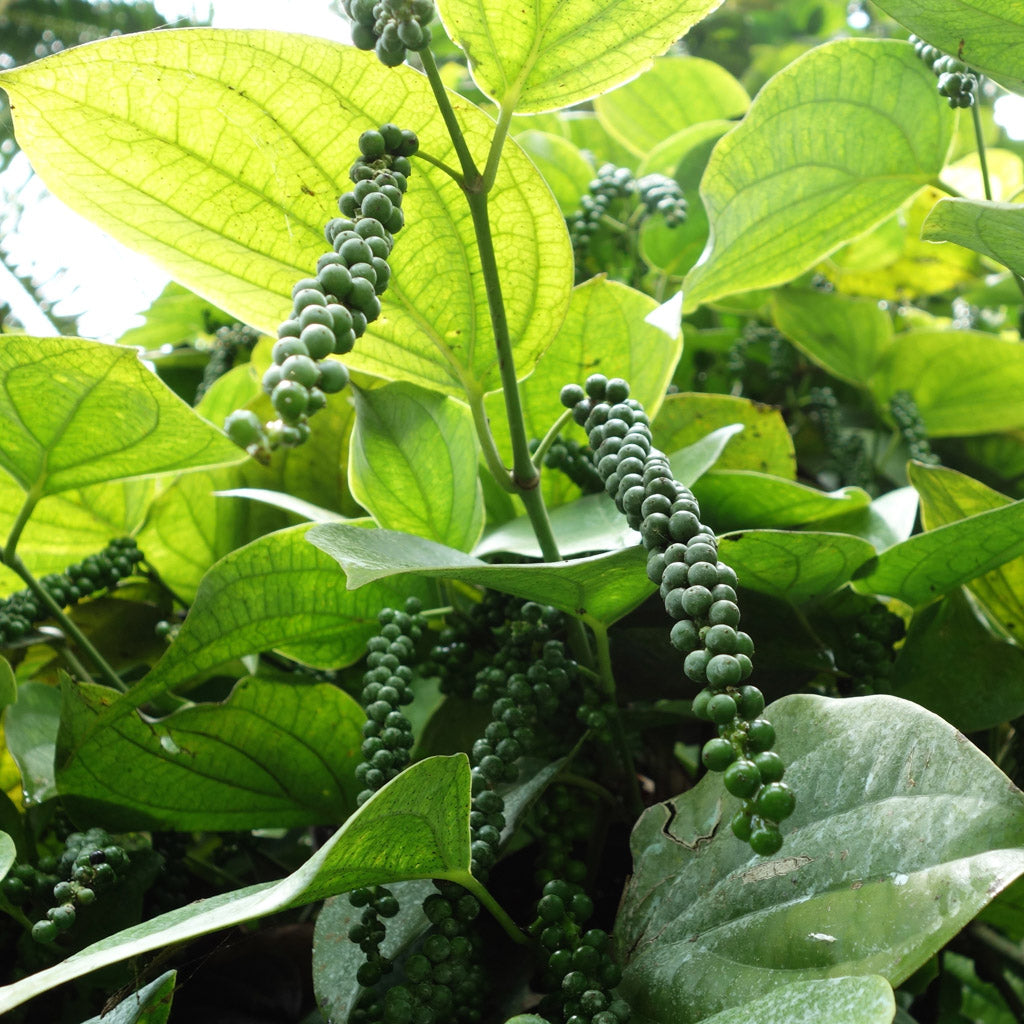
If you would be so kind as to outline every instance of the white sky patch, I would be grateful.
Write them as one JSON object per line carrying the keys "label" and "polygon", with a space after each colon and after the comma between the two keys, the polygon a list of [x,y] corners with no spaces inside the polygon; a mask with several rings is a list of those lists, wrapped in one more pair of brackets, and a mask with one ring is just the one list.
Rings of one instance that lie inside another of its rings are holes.
{"label": "white sky patch", "polygon": [[1015,94],[1008,93],[998,97],[994,102],[993,117],[996,123],[1002,127],[1010,139],[1016,141],[1024,141],[1024,98]]}

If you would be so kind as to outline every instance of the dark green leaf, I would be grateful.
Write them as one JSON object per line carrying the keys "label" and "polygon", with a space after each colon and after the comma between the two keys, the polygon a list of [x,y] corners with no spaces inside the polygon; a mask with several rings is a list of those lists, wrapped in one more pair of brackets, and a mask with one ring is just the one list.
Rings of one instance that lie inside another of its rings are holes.
{"label": "dark green leaf", "polygon": [[60,693],[56,687],[34,682],[25,682],[19,688],[17,701],[6,709],[4,717],[4,732],[7,748],[20,770],[25,802],[30,805],[40,803],[56,795],[55,772],[55,753],[60,717]]}
{"label": "dark green leaf", "polygon": [[172,970],[166,972],[142,988],[123,999],[114,1008],[88,1020],[83,1024],[165,1024],[170,1012],[173,995],[176,985],[176,971]]}

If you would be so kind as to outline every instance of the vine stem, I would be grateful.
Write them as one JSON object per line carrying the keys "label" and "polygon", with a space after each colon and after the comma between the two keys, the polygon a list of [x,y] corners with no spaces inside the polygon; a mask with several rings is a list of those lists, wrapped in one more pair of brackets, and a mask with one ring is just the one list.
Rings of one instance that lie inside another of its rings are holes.
{"label": "vine stem", "polygon": [[457,154],[463,170],[464,179],[462,183],[464,188],[470,183],[475,183],[480,176],[479,171],[466,142],[448,96],[447,91],[442,81],[431,49],[427,47],[418,52],[439,109]]}
{"label": "vine stem", "polygon": [[504,490],[511,493],[516,491],[510,472],[504,464],[496,445],[486,412],[483,393],[477,390],[471,391],[467,390],[467,396],[477,435],[486,464],[497,484]]}
{"label": "vine stem", "polygon": [[450,880],[456,882],[472,893],[491,914],[510,938],[518,944],[523,945],[528,945],[530,941],[509,915],[494,898],[483,884],[469,872],[451,876]]}
{"label": "vine stem", "polygon": [[539,470],[544,456],[548,451],[562,429],[565,426],[569,423],[572,417],[572,409],[565,411],[554,423],[540,442],[537,450],[533,453],[532,460],[535,466]]}

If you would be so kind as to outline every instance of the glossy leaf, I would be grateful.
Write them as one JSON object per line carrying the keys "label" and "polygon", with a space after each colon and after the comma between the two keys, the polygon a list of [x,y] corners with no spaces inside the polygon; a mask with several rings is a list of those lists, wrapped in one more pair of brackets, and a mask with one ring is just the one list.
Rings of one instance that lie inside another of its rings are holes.
{"label": "glossy leaf", "polygon": [[898,335],[881,360],[870,386],[877,399],[885,404],[896,391],[907,389],[913,396],[930,437],[969,436],[1024,427],[1024,404],[1019,400],[1024,388],[1024,347],[985,332],[946,330],[915,330]]}
{"label": "glossy leaf", "polygon": [[466,883],[470,878],[469,824],[470,774],[466,755],[431,758],[410,766],[344,822],[340,829],[301,867],[280,881],[263,883],[200,900],[117,933],[86,948],[54,966],[0,988],[0,1014],[52,988],[119,961],[293,907],[299,907],[354,888],[416,878],[444,878]]}
{"label": "glossy leaf", "polygon": [[[357,661],[363,654],[365,642],[376,632],[378,610],[415,593],[422,597],[429,592],[418,586],[382,584],[354,593],[341,587],[336,563],[306,542],[307,523],[262,537],[222,558],[203,578],[187,617],[170,648],[148,675],[97,720],[96,728],[104,728],[123,715],[166,692],[184,688],[200,674],[234,658],[271,649],[281,650],[311,664],[334,668]],[[352,527],[358,533],[375,532]]]}
{"label": "glossy leaf", "polygon": [[926,707],[966,733],[995,727],[1024,713],[1024,650],[1000,637],[983,621],[974,605],[961,589],[954,589],[941,600],[916,612],[911,621],[906,639],[900,649],[892,679],[892,689],[897,695]]}
{"label": "glossy leaf", "polygon": [[137,351],[75,338],[33,338],[8,334],[0,347],[0,421],[6,425],[0,448],[0,464],[24,490],[42,497],[106,481],[194,469],[209,465],[239,461],[238,449],[219,431],[201,419],[139,361]]}
{"label": "glossy leaf", "polygon": [[55,752],[60,716],[60,693],[56,687],[32,681],[19,685],[17,701],[6,709],[4,717],[4,733],[7,749],[17,765],[20,773],[25,803],[29,805],[40,803],[57,795],[55,780]]}
{"label": "glossy leaf", "polygon": [[13,840],[6,832],[0,832],[0,878],[4,878],[16,860],[16,848]]}
{"label": "glossy leaf", "polygon": [[554,195],[562,213],[567,216],[579,208],[581,196],[587,195],[589,184],[594,175],[593,167],[580,150],[567,139],[559,135],[537,130],[528,130],[516,134],[515,141],[522,147],[541,173]]}
{"label": "glossy leaf", "polygon": [[720,533],[749,528],[785,528],[829,520],[835,516],[868,506],[871,497],[860,488],[850,487],[829,493],[792,481],[755,472],[716,469],[702,477],[693,488],[702,510],[702,517]]}
{"label": "glossy leaf", "polygon": [[704,122],[742,117],[751,102],[747,91],[726,69],[711,61],[690,56],[667,56],[655,59],[652,67],[639,77],[608,94],[598,97],[593,104],[599,119],[610,134],[642,158],[657,145],[685,128]]}
{"label": "glossy leaf", "polygon": [[125,997],[114,1007],[91,1019],[82,1024],[165,1024],[170,1012],[172,1000],[176,985],[176,970],[169,970],[135,992]]}
{"label": "glossy leaf", "polygon": [[944,163],[952,126],[944,100],[936,93],[934,77],[903,42],[863,40],[840,40],[816,48],[787,66],[763,87],[741,124],[719,143],[710,159],[701,189],[712,226],[712,251],[686,278],[687,310],[724,295],[788,281],[849,240],[879,224],[920,188],[936,176]]}
{"label": "glossy leaf", "polygon": [[838,293],[782,289],[773,293],[771,300],[772,317],[780,331],[813,361],[834,376],[858,386],[864,386],[871,378],[881,357],[893,339],[893,327],[889,314],[873,299],[851,298]]}
{"label": "glossy leaf", "polygon": [[392,577],[414,575],[476,583],[523,598],[549,604],[574,615],[609,625],[641,603],[653,589],[643,570],[644,556],[640,548],[630,548],[585,558],[546,564],[492,564],[424,539],[384,530],[360,530],[345,524],[320,524],[309,529],[308,540],[336,560],[346,572],[348,588]]}
{"label": "glossy leaf", "polygon": [[945,52],[960,57],[974,69],[993,78],[1008,89],[1019,93],[1024,92],[1024,77],[1021,73],[1020,55],[1024,50],[1024,11],[1017,4],[1007,4],[999,0],[945,0],[941,6],[920,3],[915,0],[882,0],[878,6],[913,32]]}
{"label": "glossy leaf", "polygon": [[721,0],[671,0],[654,5],[638,0],[576,0],[571,4],[548,0],[529,5],[512,6],[499,0],[444,0],[438,5],[447,33],[467,54],[474,79],[483,92],[508,110],[535,113],[569,106],[593,97],[635,77],[695,23],[716,8]]}
{"label": "glossy leaf", "polygon": [[978,578],[1024,554],[1024,500],[973,515],[914,536],[880,554],[877,561],[865,566],[853,586],[863,593],[881,594],[897,598],[912,606],[922,605],[955,588]]}
{"label": "glossy leaf", "polygon": [[1021,253],[1024,246],[1024,207],[1012,202],[989,202],[977,200],[948,198],[939,201],[925,220],[921,237],[930,242],[952,242],[970,249],[1002,264],[1018,275],[1024,273],[1024,258]]}
{"label": "glossy leaf", "polygon": [[64,686],[57,777],[60,794],[88,820],[119,832],[135,829],[225,830],[339,824],[354,808],[358,787],[353,772],[362,759],[360,748],[365,713],[359,704],[336,686],[251,678],[240,681],[223,703],[190,705],[158,720],[138,715],[123,716],[106,729],[91,730],[92,723],[111,702],[111,691],[98,686]]}
{"label": "glossy leaf", "polygon": [[484,504],[478,477],[479,447],[469,409],[461,403],[403,382],[375,389],[355,391],[356,419],[349,470],[353,494],[382,527],[415,534],[463,550],[472,548],[483,530]]}
{"label": "glossy leaf", "polygon": [[829,521],[830,528],[838,532],[848,533],[862,538],[870,543],[880,552],[910,538],[915,528],[919,504],[917,492],[910,486],[892,490],[873,500],[869,505],[838,516]]}
{"label": "glossy leaf", "polygon": [[[375,56],[328,40],[271,32],[192,29],[111,38],[13,70],[2,78],[16,111],[18,139],[49,190],[130,247],[147,255],[183,284],[246,322],[271,332],[289,312],[292,284],[310,273],[326,247],[322,226],[337,213],[336,198],[352,186],[348,176],[361,132],[389,121],[418,132],[423,150],[454,167],[458,160],[425,77],[411,68],[385,69]],[[471,220],[460,187],[445,172],[418,160],[403,207],[408,221],[389,260],[393,273],[382,315],[345,362],[388,379],[406,379],[445,393],[489,390],[501,384]],[[523,152],[513,142],[506,146],[489,203],[518,374],[528,374],[560,324],[571,286],[569,244],[561,214],[542,179]],[[481,111],[454,94],[451,98],[475,158],[484,165],[494,123]]]}
{"label": "glossy leaf", "polygon": [[758,1024],[819,1024],[824,1020],[853,1024],[892,1024],[895,1005],[892,987],[880,976],[869,975],[860,977],[843,977],[803,982],[777,988],[742,1005],[725,1010],[704,1019],[700,1024],[749,1024],[755,1020]]}
{"label": "glossy leaf", "polygon": [[719,539],[719,558],[734,569],[742,586],[796,603],[831,593],[850,580],[858,568],[874,556],[874,549],[867,541],[846,534],[810,531],[792,532],[764,529],[754,529],[725,535]]}
{"label": "glossy leaf", "polygon": [[[908,472],[911,482],[921,497],[921,515],[924,528],[930,530],[980,512],[1003,507],[1011,503],[1011,499],[964,474],[939,466],[931,467],[911,462]],[[1018,557],[969,582],[967,587],[1008,635],[1019,642],[1024,638],[1024,557]]]}
{"label": "glossy leaf", "polygon": [[744,429],[732,439],[716,463],[716,469],[749,470],[793,480],[796,474],[796,461],[792,438],[779,409],[736,396],[699,393],[675,393],[667,396],[652,425],[655,442],[662,450],[673,451],[689,445],[720,427],[729,424],[742,424]]}
{"label": "glossy leaf", "polygon": [[631,837],[635,868],[614,932],[627,961],[621,991],[641,1020],[666,1024],[686,1024],[798,982],[844,975],[880,975],[896,986],[954,936],[992,897],[1024,870],[1024,797],[994,765],[947,723],[915,705],[888,696],[839,700],[796,694],[771,705],[766,714],[777,730],[776,748],[787,764],[786,779],[797,794],[796,812],[783,824],[784,846],[778,854],[763,860],[734,838],[728,824],[739,803],[725,792],[721,776],[710,772],[694,789],[645,812]]}

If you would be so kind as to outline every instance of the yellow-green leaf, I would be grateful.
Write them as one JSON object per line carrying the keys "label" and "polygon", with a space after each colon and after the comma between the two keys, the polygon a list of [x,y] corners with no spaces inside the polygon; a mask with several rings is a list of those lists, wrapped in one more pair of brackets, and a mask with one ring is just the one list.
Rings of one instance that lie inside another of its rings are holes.
{"label": "yellow-green leaf", "polygon": [[701,189],[712,226],[712,251],[687,277],[687,308],[739,291],[778,284],[794,277],[843,244],[880,223],[941,170],[949,145],[953,121],[931,75],[905,43],[885,40],[839,40],[814,49],[773,77],[761,90],[742,123],[719,142],[707,166]]}
{"label": "yellow-green leaf", "polygon": [[40,338],[12,335],[0,338],[0,423],[5,424],[0,446],[0,464],[22,488],[40,498],[106,481],[190,470],[200,467],[238,461],[239,452],[223,433],[204,421],[141,363],[135,350],[74,338]]}
{"label": "yellow-green leaf", "polygon": [[690,27],[718,7],[721,0],[540,0],[527,4],[513,4],[500,0],[443,0],[438,5],[447,33],[466,51],[477,86],[507,110],[536,113],[566,107],[594,97],[638,75]]}
{"label": "yellow-green leaf", "polygon": [[[425,77],[410,67],[387,69],[373,55],[328,40],[271,32],[194,29],[117,37],[68,50],[0,77],[11,97],[19,140],[42,179],[55,194],[124,243],[150,257],[178,280],[246,322],[271,332],[290,312],[292,284],[310,273],[326,248],[322,226],[337,213],[337,196],[352,187],[348,177],[361,131],[390,121],[418,132],[423,150],[452,166],[459,163]],[[447,394],[464,386],[484,391],[501,385],[487,302],[468,206],[457,183],[437,167],[417,159],[404,207],[407,221],[390,260],[393,276],[378,320],[345,362],[379,376],[413,381]],[[525,377],[561,322],[572,282],[570,250],[562,216],[540,175],[518,147],[507,144],[490,197],[490,216],[518,372]],[[495,128],[490,118],[463,98],[451,96],[471,151],[482,166]]]}
{"label": "yellow-green leaf", "polygon": [[595,101],[595,110],[606,129],[625,146],[642,157],[664,140],[690,126],[713,120],[739,118],[747,111],[750,99],[745,89],[726,69],[711,61],[694,57],[671,56],[656,59],[652,67],[638,78]]}
{"label": "yellow-green leaf", "polygon": [[953,242],[977,252],[1002,264],[1018,275],[1024,274],[1024,207],[1016,203],[958,199],[942,199],[934,206],[925,221],[922,230],[922,239],[933,242]]}

